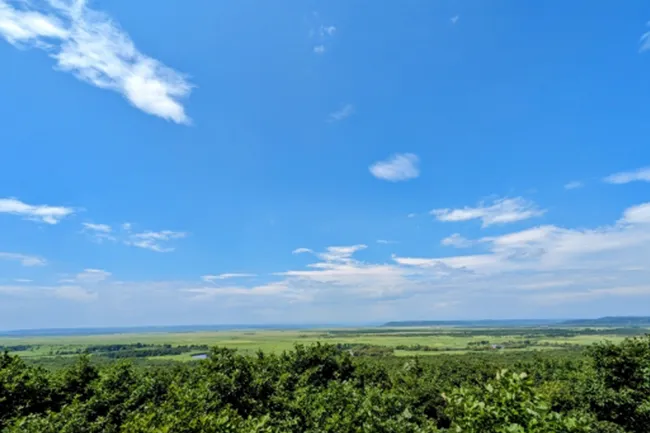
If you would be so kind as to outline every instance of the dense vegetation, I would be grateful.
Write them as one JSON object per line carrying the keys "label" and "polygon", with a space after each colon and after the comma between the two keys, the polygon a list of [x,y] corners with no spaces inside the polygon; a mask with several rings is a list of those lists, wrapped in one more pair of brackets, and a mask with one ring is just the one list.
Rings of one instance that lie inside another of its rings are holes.
{"label": "dense vegetation", "polygon": [[279,354],[259,353],[255,356],[247,356],[228,349],[213,348],[207,360],[160,367],[137,367],[127,361],[116,361],[97,366],[90,355],[80,355],[70,367],[55,371],[28,364],[21,357],[6,354],[0,356],[0,430],[4,433],[78,433],[319,432],[349,432],[582,433],[647,433],[650,425],[650,341],[650,336],[628,339],[619,344],[603,343],[590,348],[587,356],[549,353],[510,352],[507,357],[476,353],[463,356],[434,356],[424,363],[420,358],[402,359],[390,356],[352,356],[351,351],[371,348],[327,345],[297,346],[292,350]]}
{"label": "dense vegetation", "polygon": [[208,345],[183,345],[173,346],[170,344],[154,344],[134,343],[132,344],[91,345],[82,348],[70,349],[60,349],[53,352],[52,355],[89,354],[93,354],[111,359],[147,358],[161,356],[177,355],[190,352],[203,351],[209,351]]}

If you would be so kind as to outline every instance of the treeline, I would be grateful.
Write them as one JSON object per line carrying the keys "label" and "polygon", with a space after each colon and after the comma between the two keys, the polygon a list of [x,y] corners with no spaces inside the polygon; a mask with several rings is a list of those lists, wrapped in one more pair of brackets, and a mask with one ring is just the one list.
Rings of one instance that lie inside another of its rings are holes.
{"label": "treeline", "polygon": [[0,355],[0,430],[4,433],[235,433],[359,433],[363,432],[426,433],[647,433],[650,423],[650,337],[627,339],[618,345],[603,343],[590,348],[588,358],[542,358],[528,354],[505,371],[499,365],[501,357],[483,358],[479,355],[451,358],[437,364],[424,364],[417,358],[398,362],[396,357],[355,357],[347,350],[330,345],[296,346],[294,350],[280,354],[259,353],[255,356],[246,356],[229,349],[213,348],[207,360],[161,368],[135,368],[130,362],[120,361],[101,367],[95,366],[88,355],[80,356],[73,366],[54,372],[26,364],[19,356]]}
{"label": "treeline", "polygon": [[337,350],[346,351],[352,356],[373,357],[393,356],[394,351],[391,347],[385,346],[375,345],[356,343],[340,343],[336,345]]}
{"label": "treeline", "polygon": [[468,342],[465,349],[455,347],[433,346],[419,344],[407,345],[402,344],[395,346],[395,350],[410,351],[435,352],[453,352],[462,350],[477,351],[484,351],[506,349],[526,349],[538,347],[548,347],[561,348],[567,350],[583,350],[584,346],[578,344],[551,342],[540,342],[532,340],[510,340],[491,344],[489,340]]}
{"label": "treeline", "polygon": [[133,343],[130,344],[93,345],[71,349],[61,349],[51,352],[52,355],[61,355],[90,354],[105,357],[111,359],[142,358],[161,356],[174,355],[197,351],[208,351],[210,346],[204,345],[185,345],[173,346],[169,344],[163,344],[159,345],[153,344]]}
{"label": "treeline", "polygon": [[31,349],[36,348],[39,346],[25,345],[5,345],[7,346],[0,345],[0,352],[19,352],[33,350]]}
{"label": "treeline", "polygon": [[647,333],[647,329],[634,327],[608,328],[554,328],[541,327],[537,328],[481,328],[473,329],[467,328],[457,329],[453,328],[437,329],[416,329],[412,330],[406,329],[371,328],[351,331],[347,330],[332,330],[318,336],[324,338],[331,338],[352,337],[362,335],[371,335],[379,337],[431,337],[435,336],[460,337],[517,337],[530,339],[549,338],[570,338],[578,336],[599,336],[603,335],[614,336],[642,336]]}

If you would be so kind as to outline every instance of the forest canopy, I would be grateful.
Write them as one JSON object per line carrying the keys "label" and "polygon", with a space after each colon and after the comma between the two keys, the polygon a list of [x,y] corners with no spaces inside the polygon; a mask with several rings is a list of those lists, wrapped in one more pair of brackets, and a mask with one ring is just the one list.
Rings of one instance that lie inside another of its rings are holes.
{"label": "forest canopy", "polygon": [[420,358],[404,359],[351,355],[349,348],[332,345],[296,345],[293,350],[277,354],[259,352],[253,357],[230,349],[212,348],[206,360],[160,366],[139,366],[123,359],[96,366],[90,354],[79,355],[72,366],[51,370],[29,364],[19,357],[5,353],[0,356],[0,430],[4,433],[86,433],[319,432],[345,432],[570,433],[648,433],[650,417],[650,336],[626,339],[620,344],[600,343],[591,347],[585,357],[553,357],[549,356],[491,357],[472,354],[465,356],[435,356],[435,361],[425,362]]}

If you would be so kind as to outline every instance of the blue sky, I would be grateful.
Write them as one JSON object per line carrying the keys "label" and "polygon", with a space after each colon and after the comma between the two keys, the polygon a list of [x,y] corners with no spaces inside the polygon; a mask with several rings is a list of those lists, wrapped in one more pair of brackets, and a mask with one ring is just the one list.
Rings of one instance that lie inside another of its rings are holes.
{"label": "blue sky", "polygon": [[539,318],[650,314],[650,121],[650,36],[648,2],[545,2],[456,0],[395,2],[303,1],[161,1],[156,2],[57,0],[0,0],[0,273],[0,329],[55,327],[237,323],[324,323],[422,319]]}

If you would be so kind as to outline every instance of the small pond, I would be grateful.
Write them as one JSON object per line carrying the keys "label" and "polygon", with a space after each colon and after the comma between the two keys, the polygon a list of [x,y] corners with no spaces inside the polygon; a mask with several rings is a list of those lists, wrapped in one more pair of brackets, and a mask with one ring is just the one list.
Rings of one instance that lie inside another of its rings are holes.
{"label": "small pond", "polygon": [[206,354],[194,354],[196,355],[192,355],[192,359],[207,359],[208,355]]}

